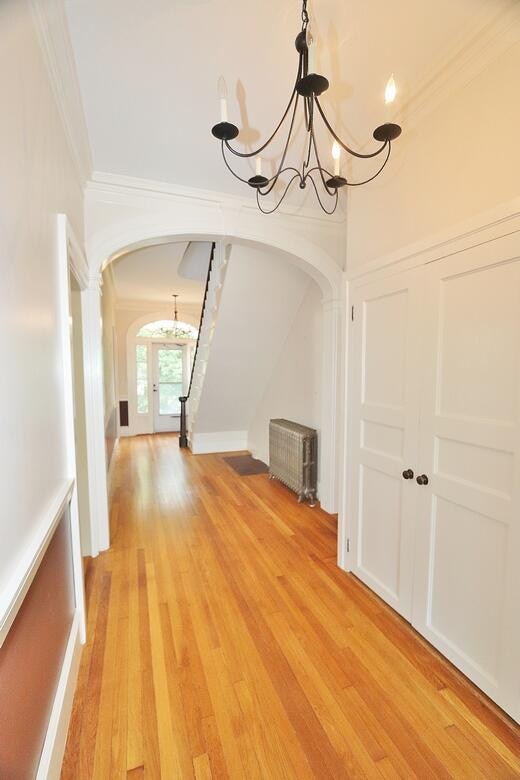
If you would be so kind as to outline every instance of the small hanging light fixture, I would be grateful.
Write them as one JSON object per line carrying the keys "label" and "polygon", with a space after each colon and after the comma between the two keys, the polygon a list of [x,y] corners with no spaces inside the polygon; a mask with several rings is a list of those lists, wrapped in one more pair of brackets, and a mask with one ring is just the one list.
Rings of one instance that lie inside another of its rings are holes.
{"label": "small hanging light fixture", "polygon": [[[339,138],[329,122],[318,98],[329,88],[329,82],[325,77],[316,73],[316,39],[312,31],[308,11],[308,0],[303,0],[302,11],[302,28],[296,39],[295,43],[299,58],[295,85],[287,107],[278,125],[269,139],[256,150],[249,152],[240,152],[229,144],[239,135],[239,129],[228,120],[227,90],[223,76],[218,81],[218,94],[220,101],[221,121],[212,128],[212,135],[220,140],[224,163],[233,176],[256,190],[257,203],[262,213],[272,213],[280,206],[292,184],[296,181],[302,190],[311,183],[321,207],[328,215],[335,212],[338,202],[338,191],[345,186],[360,186],[373,180],[382,172],[390,156],[392,142],[399,137],[402,131],[399,125],[388,122],[374,129],[373,138],[381,144],[377,150],[371,153],[363,154],[353,150]],[[342,149],[353,157],[366,160],[383,155],[383,162],[375,173],[362,181],[351,181],[341,175],[341,157]],[[280,130],[290,115],[288,135],[277,171],[268,179],[262,172],[262,152],[268,147]],[[304,111],[304,125],[307,136],[303,163],[298,167],[285,164],[296,122],[297,110],[301,98]],[[316,139],[314,120],[316,115],[320,116],[325,127],[334,140],[332,151],[334,173],[323,167]],[[232,169],[225,152],[230,152],[238,158],[256,158],[255,175],[248,179],[243,178]],[[287,174],[291,177],[274,208],[264,209],[260,200],[270,194],[283,174]],[[397,89],[392,73],[385,90],[385,102],[388,106],[395,100]],[[326,206],[318,188],[320,183],[324,192],[330,199]]]}
{"label": "small hanging light fixture", "polygon": [[177,294],[173,294],[172,296],[174,299],[174,324],[177,329],[178,323],[178,315],[177,302],[177,298],[180,296]]}

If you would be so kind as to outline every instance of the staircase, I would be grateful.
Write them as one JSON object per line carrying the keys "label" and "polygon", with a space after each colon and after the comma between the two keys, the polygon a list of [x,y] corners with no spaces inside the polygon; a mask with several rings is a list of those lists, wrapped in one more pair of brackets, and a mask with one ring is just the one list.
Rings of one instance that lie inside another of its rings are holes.
{"label": "staircase", "polygon": [[180,398],[181,404],[181,429],[179,442],[181,447],[191,446],[192,436],[205,377],[212,340],[215,329],[219,304],[227,266],[227,261],[223,245],[213,242],[209,262],[197,341],[192,366],[189,386],[187,395]]}

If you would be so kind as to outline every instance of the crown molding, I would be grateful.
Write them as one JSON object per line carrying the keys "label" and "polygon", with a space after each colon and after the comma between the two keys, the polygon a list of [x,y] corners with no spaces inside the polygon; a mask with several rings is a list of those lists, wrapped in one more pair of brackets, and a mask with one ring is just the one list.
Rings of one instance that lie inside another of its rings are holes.
{"label": "crown molding", "polygon": [[439,60],[426,76],[418,82],[410,98],[402,104],[389,120],[399,122],[406,129],[416,125],[435,110],[451,95],[461,90],[487,68],[510,48],[520,42],[520,3],[514,2],[506,10],[502,9],[491,20],[483,21],[481,16],[477,17],[473,25],[468,28],[464,37],[453,46],[442,53],[439,66]]}
{"label": "crown molding", "polygon": [[30,6],[35,20],[40,45],[44,58],[56,103],[76,171],[83,186],[89,180],[93,168],[90,144],[74,57],[63,3],[56,0],[30,0]]}
{"label": "crown molding", "polygon": [[[259,213],[255,199],[232,195],[228,193],[185,186],[172,183],[98,171],[94,171],[91,176],[86,188],[86,197],[96,201],[100,195],[107,194],[112,200],[115,195],[126,196],[137,196],[141,194],[146,196],[165,200],[196,201],[202,205],[212,206],[220,205],[240,211]],[[323,225],[346,226],[346,209],[338,210],[334,215],[324,216],[322,212],[315,209],[292,206],[284,202],[272,217],[276,219],[278,215],[282,217],[288,216],[307,221],[314,221]]]}

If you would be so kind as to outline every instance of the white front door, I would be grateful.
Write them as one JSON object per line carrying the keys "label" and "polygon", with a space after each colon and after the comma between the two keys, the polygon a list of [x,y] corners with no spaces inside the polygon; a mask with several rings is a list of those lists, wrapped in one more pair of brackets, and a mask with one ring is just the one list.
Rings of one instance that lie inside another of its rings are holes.
{"label": "white front door", "polygon": [[154,432],[178,431],[180,427],[180,406],[179,397],[184,394],[185,373],[185,357],[186,347],[174,345],[153,344],[153,402]]}
{"label": "white front door", "polygon": [[415,566],[413,624],[426,638],[512,715],[520,720],[520,380],[520,269],[518,233],[429,266],[425,270],[426,292],[423,349],[426,356],[422,398],[419,473],[427,476],[429,484],[415,485],[419,496]]}
{"label": "white front door", "polygon": [[353,291],[352,300],[354,307],[353,338],[350,363],[352,374],[350,419],[352,442],[353,479],[349,487],[350,499],[352,571],[405,618],[411,618],[414,534],[417,494],[413,471],[418,459],[419,376],[415,368],[420,357],[420,337],[416,330],[421,301],[422,285],[416,270],[392,278],[365,285]]}

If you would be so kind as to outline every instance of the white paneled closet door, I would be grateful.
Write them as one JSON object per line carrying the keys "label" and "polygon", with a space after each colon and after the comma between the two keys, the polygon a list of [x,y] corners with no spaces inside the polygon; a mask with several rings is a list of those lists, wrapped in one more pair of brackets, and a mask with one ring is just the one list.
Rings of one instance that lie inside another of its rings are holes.
{"label": "white paneled closet door", "polygon": [[398,276],[359,287],[352,294],[354,316],[351,361],[351,413],[350,417],[351,435],[352,480],[350,486],[350,516],[353,520],[349,534],[354,573],[408,620],[411,616],[414,534],[417,511],[417,487],[411,474],[418,459],[418,422],[420,402],[419,385],[421,377],[416,368],[420,358],[421,340],[416,328],[420,313],[422,284],[416,270]]}
{"label": "white paneled closet door", "polygon": [[415,485],[419,498],[417,522],[412,624],[437,648],[515,718],[520,721],[520,279],[519,239],[514,235],[478,247],[424,268],[425,292],[422,339],[424,375],[420,421],[420,452],[417,464],[418,474],[428,476],[428,485]]}

